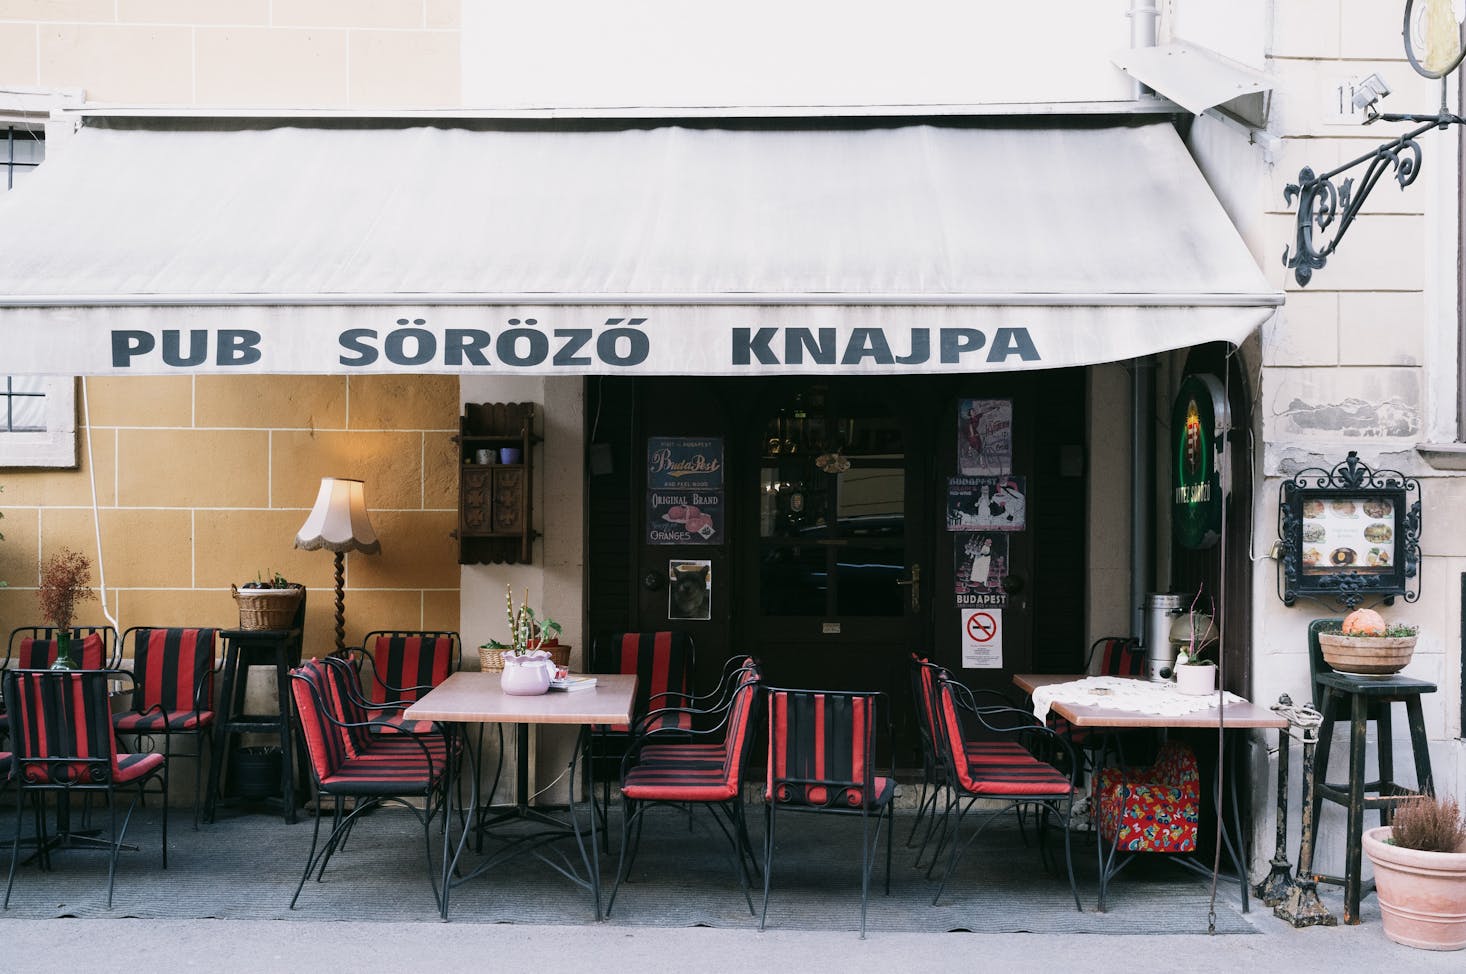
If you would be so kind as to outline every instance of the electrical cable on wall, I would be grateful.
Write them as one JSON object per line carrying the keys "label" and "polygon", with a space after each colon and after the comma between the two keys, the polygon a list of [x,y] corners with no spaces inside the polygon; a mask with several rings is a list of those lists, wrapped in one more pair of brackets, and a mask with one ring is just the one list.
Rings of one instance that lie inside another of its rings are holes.
{"label": "electrical cable on wall", "polygon": [[98,577],[98,598],[104,617],[116,632],[122,632],[122,628],[108,608],[106,595],[107,591],[104,550],[102,540],[96,482],[96,468],[93,449],[93,432],[90,421],[88,395],[88,385],[86,377],[81,376],[82,425],[85,432],[86,450],[86,460],[91,492],[91,500],[97,555]]}

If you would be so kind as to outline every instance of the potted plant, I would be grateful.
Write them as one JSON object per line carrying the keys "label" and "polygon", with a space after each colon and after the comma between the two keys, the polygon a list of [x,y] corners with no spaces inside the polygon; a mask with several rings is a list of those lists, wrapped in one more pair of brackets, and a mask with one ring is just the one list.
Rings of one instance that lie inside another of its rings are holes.
{"label": "potted plant", "polygon": [[501,690],[512,695],[533,695],[546,692],[557,668],[550,653],[545,647],[557,644],[562,628],[558,622],[540,615],[528,604],[526,591],[519,607],[515,608],[510,587],[506,585],[506,617],[509,627],[509,644],[492,639],[481,647],[481,665],[485,650],[497,653],[502,663]]}
{"label": "potted plant", "polygon": [[1321,630],[1318,635],[1319,645],[1324,659],[1334,670],[1346,673],[1381,676],[1398,672],[1408,664],[1413,654],[1419,629],[1413,625],[1390,624],[1377,612],[1371,609],[1357,609],[1347,615],[1337,631]]}
{"label": "potted plant", "polygon": [[89,559],[83,554],[63,547],[59,552],[46,561],[42,569],[40,586],[36,592],[42,617],[55,629],[56,656],[53,669],[75,669],[77,664],[71,657],[71,629],[77,603],[97,597],[90,587],[91,567]]}
{"label": "potted plant", "polygon": [[1425,949],[1452,950],[1466,948],[1466,824],[1455,799],[1424,796],[1401,803],[1394,812],[1392,825],[1367,830],[1362,837],[1363,850],[1372,862],[1385,935],[1394,942]]}
{"label": "potted plant", "polygon": [[1212,613],[1197,612],[1196,605],[1200,597],[1199,592],[1188,613],[1174,621],[1169,634],[1172,641],[1182,643],[1176,659],[1175,678],[1178,691],[1185,694],[1202,695],[1213,693],[1217,685],[1217,666],[1203,654],[1218,641]]}

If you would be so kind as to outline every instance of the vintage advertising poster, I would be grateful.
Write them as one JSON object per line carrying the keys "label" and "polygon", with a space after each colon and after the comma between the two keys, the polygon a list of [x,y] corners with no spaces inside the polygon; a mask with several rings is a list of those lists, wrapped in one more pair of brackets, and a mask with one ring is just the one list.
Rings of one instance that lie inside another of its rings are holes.
{"label": "vintage advertising poster", "polygon": [[710,620],[712,587],[711,560],[681,560],[673,559],[668,561],[668,620]]}
{"label": "vintage advertising poster", "polygon": [[1002,668],[1003,645],[1002,632],[1002,609],[968,609],[961,614],[962,624],[961,644],[962,648],[962,667],[967,668]]}
{"label": "vintage advertising poster", "polygon": [[948,477],[946,525],[948,531],[962,532],[983,530],[1009,532],[1023,531],[1026,526],[1026,477]]}
{"label": "vintage advertising poster", "polygon": [[1012,401],[1008,399],[964,399],[958,401],[958,447],[957,452],[959,473],[964,476],[993,476],[1010,474],[1012,466]]}
{"label": "vintage advertising poster", "polygon": [[1395,564],[1395,510],[1393,500],[1385,497],[1313,499],[1303,501],[1302,556],[1303,573],[1320,575],[1342,569],[1367,572],[1392,570]]}
{"label": "vintage advertising poster", "polygon": [[716,437],[649,437],[647,451],[647,486],[649,490],[667,489],[672,490],[695,488],[717,491],[723,487],[723,440]]}
{"label": "vintage advertising poster", "polygon": [[988,606],[1003,606],[1007,600],[1001,582],[1008,573],[1009,544],[1007,536],[999,533],[974,533],[958,538],[954,545],[955,579],[955,604],[959,607]]}
{"label": "vintage advertising poster", "polygon": [[678,490],[654,490],[648,492],[647,523],[647,543],[653,545],[694,545],[723,543],[724,513],[722,491]]}

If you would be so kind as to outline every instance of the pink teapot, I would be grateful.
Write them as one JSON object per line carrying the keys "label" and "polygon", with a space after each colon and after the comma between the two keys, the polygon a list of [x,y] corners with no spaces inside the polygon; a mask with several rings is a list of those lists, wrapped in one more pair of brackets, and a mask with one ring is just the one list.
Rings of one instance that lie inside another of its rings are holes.
{"label": "pink teapot", "polygon": [[501,676],[501,689],[506,695],[536,695],[546,693],[557,669],[549,653],[543,650],[533,650],[519,655],[509,652],[501,654],[504,664]]}

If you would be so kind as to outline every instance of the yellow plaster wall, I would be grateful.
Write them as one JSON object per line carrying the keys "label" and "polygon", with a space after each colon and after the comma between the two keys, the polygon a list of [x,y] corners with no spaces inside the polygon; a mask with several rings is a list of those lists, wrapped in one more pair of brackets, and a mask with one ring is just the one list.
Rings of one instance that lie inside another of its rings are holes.
{"label": "yellow plaster wall", "polygon": [[[459,628],[459,571],[451,531],[456,527],[455,433],[459,406],[458,380],[452,376],[332,377],[99,377],[86,380],[89,425],[79,424],[80,468],[60,471],[1,470],[0,577],[0,633],[39,622],[35,594],[41,560],[65,545],[97,559],[99,524],[107,606],[120,624],[233,626],[239,618],[228,587],[276,570],[308,586],[306,654],[329,652],[334,642],[333,554],[293,549],[293,537],[307,515],[322,476],[360,477],[383,551],[376,556],[346,555],[346,642],[359,644],[365,633],[376,628]],[[99,602],[83,603],[78,624],[103,623]],[[93,512],[92,473],[98,490]]]}

